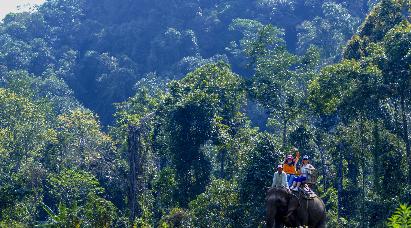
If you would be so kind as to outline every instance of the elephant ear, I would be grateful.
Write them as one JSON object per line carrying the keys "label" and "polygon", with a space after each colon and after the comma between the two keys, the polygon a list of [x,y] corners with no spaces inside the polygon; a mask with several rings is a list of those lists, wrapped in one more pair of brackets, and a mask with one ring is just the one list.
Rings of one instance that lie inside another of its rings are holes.
{"label": "elephant ear", "polygon": [[291,195],[288,203],[288,215],[289,215],[298,208],[299,208],[300,204],[298,197],[294,196],[296,195]]}

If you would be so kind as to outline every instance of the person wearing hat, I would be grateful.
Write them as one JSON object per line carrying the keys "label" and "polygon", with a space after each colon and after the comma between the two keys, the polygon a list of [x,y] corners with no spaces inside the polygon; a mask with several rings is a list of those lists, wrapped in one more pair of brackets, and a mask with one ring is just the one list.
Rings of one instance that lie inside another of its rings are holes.
{"label": "person wearing hat", "polygon": [[296,151],[296,156],[294,159],[293,155],[289,154],[286,158],[283,165],[284,172],[287,174],[287,181],[289,186],[291,186],[295,177],[298,176],[297,169],[296,171],[296,166],[300,158],[300,154],[297,148],[293,148],[292,151]]}
{"label": "person wearing hat", "polygon": [[285,172],[283,172],[283,164],[282,166],[281,164],[277,166],[277,172],[274,173],[272,186],[270,187],[275,188],[273,187],[280,188],[284,188],[289,189],[289,187],[287,181],[287,176]]}
{"label": "person wearing hat", "polygon": [[301,168],[301,175],[295,178],[294,179],[292,186],[290,189],[294,191],[298,191],[298,189],[303,181],[307,180],[308,175],[310,175],[311,171],[315,169],[313,165],[311,165],[309,161],[309,158],[306,154],[303,158],[302,162],[303,164]]}

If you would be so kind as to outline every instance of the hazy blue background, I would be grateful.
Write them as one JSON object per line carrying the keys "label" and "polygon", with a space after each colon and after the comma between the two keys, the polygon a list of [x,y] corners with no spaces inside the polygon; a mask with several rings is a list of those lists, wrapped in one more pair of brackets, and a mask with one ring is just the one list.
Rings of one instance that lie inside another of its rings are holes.
{"label": "hazy blue background", "polygon": [[[1,0],[0,9],[0,19],[3,19],[6,14],[10,12],[19,12],[27,10],[31,7],[30,6],[43,3],[46,0]],[[18,6],[22,6],[21,7],[19,11]]]}

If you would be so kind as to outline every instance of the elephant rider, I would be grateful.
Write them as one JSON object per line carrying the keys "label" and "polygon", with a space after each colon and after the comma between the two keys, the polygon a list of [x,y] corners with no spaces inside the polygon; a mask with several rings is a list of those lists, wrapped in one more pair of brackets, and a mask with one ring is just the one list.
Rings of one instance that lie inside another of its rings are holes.
{"label": "elephant rider", "polygon": [[292,186],[290,189],[294,191],[298,191],[298,189],[303,181],[307,180],[309,174],[310,175],[312,171],[313,170],[315,169],[313,165],[310,164],[309,158],[306,154],[303,158],[300,177],[299,176],[295,178],[294,179]]}
{"label": "elephant rider", "polygon": [[289,187],[293,183],[293,179],[298,175],[297,173],[296,166],[299,160],[300,156],[300,154],[297,148],[293,148],[292,151],[296,151],[296,157],[294,158],[291,154],[287,156],[287,157],[284,162],[283,167],[284,171],[287,175],[287,179],[288,185]]}
{"label": "elephant rider", "polygon": [[277,172],[274,173],[272,186],[270,187],[275,188],[286,188],[288,191],[289,189],[289,187],[287,181],[287,176],[285,172],[283,172],[283,167],[281,164],[277,166]]}

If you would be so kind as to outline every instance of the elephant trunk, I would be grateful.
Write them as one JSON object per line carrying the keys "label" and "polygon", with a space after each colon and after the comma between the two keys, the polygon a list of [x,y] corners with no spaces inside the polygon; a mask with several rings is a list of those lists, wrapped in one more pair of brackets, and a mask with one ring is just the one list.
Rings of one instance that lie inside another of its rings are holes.
{"label": "elephant trunk", "polygon": [[269,207],[267,213],[267,228],[271,228],[275,227],[276,223],[275,219],[277,212],[277,211],[276,207]]}

